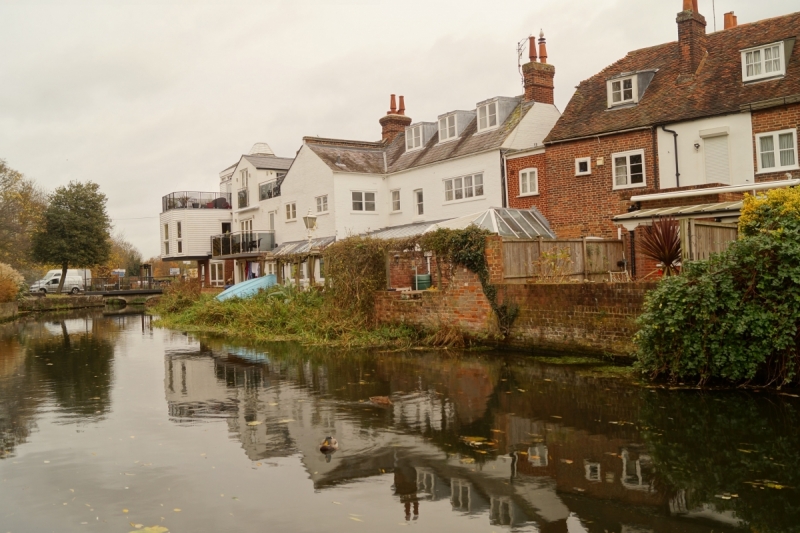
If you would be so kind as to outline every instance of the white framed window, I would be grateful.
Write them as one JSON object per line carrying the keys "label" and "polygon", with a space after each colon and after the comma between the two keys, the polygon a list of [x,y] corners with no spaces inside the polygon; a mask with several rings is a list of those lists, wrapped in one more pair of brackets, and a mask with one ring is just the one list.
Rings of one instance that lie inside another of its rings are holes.
{"label": "white framed window", "polygon": [[422,140],[423,136],[422,125],[417,125],[406,128],[406,151],[414,150],[422,147]]}
{"label": "white framed window", "polygon": [[240,230],[243,232],[251,232],[253,228],[253,219],[246,219],[248,220],[244,220],[240,221]]}
{"label": "white framed window", "polygon": [[439,143],[456,137],[456,115],[452,115],[446,116],[439,119]]}
{"label": "white framed window", "polygon": [[497,102],[495,101],[478,107],[477,111],[478,119],[478,130],[479,132],[496,128],[498,124],[497,111]]}
{"label": "white framed window", "polygon": [[575,175],[578,176],[591,175],[591,157],[584,157],[580,158],[575,158]]}
{"label": "white framed window", "polygon": [[424,198],[422,189],[414,190],[415,206],[417,215],[424,215]]}
{"label": "white framed window", "polygon": [[585,472],[585,477],[588,481],[593,482],[601,482],[601,467],[600,463],[595,463],[584,460]]}
{"label": "white framed window", "polygon": [[756,135],[756,144],[758,168],[759,173],[798,169],[798,156],[797,133],[797,129],[789,129],[774,132],[764,133]]}
{"label": "white framed window", "polygon": [[445,193],[445,201],[449,202],[484,196],[483,177],[483,173],[478,173],[471,175],[456,178],[444,179]]}
{"label": "white framed window", "polygon": [[165,241],[169,239],[169,224],[164,224],[164,239]]}
{"label": "white framed window", "polygon": [[182,238],[182,224],[179,220],[177,223],[177,238],[180,239]]}
{"label": "white framed window", "polygon": [[749,81],[780,76],[785,75],[785,62],[783,56],[784,43],[780,42],[764,46],[741,51],[743,81]]}
{"label": "white framed window", "polygon": [[376,192],[352,191],[352,211],[372,212],[376,211]]}
{"label": "white framed window", "polygon": [[273,180],[268,182],[259,184],[259,199],[262,201],[268,199],[273,198],[278,196],[277,180]]}
{"label": "white framed window", "polygon": [[246,188],[248,187],[249,177],[249,170],[247,169],[242,169],[240,172],[241,180],[241,184],[242,188]]}
{"label": "white framed window", "polygon": [[180,241],[177,241],[177,253],[179,254],[183,253],[182,245],[182,241],[178,240]]}
{"label": "white framed window", "polygon": [[400,195],[400,190],[391,190],[391,200],[392,204],[391,208],[392,212],[398,212],[401,210]]}
{"label": "white framed window", "polygon": [[640,187],[646,186],[646,176],[644,164],[644,150],[636,150],[632,151],[612,154],[613,170],[614,178],[613,189],[620,189]]}
{"label": "white framed window", "polygon": [[529,169],[524,169],[519,172],[519,186],[520,196],[538,195],[538,169],[534,168],[527,168]]}
{"label": "white framed window", "polygon": [[276,263],[274,262],[267,262],[265,266],[265,273],[268,275],[272,275],[276,274]]}
{"label": "white framed window", "polygon": [[324,213],[328,212],[328,195],[324,195],[316,197],[316,209],[317,213]]}
{"label": "white framed window", "polygon": [[607,95],[609,108],[616,106],[638,102],[638,89],[637,76],[630,76],[632,77],[620,78],[607,81]]}
{"label": "white framed window", "polygon": [[287,221],[292,221],[297,219],[296,211],[296,202],[294,202],[285,204],[285,213]]}
{"label": "white framed window", "polygon": [[275,224],[277,211],[270,211],[268,214],[269,226],[268,230],[269,229],[271,230],[275,230]]}

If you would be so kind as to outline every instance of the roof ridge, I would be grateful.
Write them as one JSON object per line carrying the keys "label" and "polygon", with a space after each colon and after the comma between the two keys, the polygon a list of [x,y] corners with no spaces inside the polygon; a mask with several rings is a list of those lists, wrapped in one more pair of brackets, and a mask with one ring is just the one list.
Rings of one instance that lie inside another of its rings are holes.
{"label": "roof ridge", "polygon": [[349,147],[367,149],[375,149],[382,150],[388,145],[382,141],[364,141],[317,137],[305,136],[303,139],[304,144],[313,144],[327,146]]}

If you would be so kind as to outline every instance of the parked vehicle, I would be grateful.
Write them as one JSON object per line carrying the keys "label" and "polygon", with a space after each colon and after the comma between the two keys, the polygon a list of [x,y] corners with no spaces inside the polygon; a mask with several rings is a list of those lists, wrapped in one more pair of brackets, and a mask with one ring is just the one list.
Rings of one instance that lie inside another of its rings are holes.
{"label": "parked vehicle", "polygon": [[[59,280],[62,272],[62,269],[55,269],[47,272],[45,276],[40,280],[30,285],[30,292],[42,292],[42,289],[46,288],[53,279]],[[67,276],[80,278],[81,282],[81,290],[83,290],[86,285],[91,283],[92,275],[90,269],[67,269]],[[43,291],[46,292],[53,292],[51,291]]]}
{"label": "parked vehicle", "polygon": [[[52,277],[47,281],[43,280],[35,283],[31,287],[31,292],[52,293],[56,293],[57,292],[60,280],[60,276]],[[78,276],[67,276],[65,279],[64,284],[61,291],[74,294],[84,291],[84,282],[82,277]]]}

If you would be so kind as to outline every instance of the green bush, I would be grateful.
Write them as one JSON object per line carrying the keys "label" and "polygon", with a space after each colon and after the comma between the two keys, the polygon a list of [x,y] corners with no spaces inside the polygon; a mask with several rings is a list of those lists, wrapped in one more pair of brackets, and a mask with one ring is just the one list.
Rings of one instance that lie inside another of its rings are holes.
{"label": "green bush", "polygon": [[798,368],[798,326],[800,322],[800,235],[795,214],[782,214],[774,209],[764,209],[771,219],[748,216],[746,223],[749,229],[723,253],[712,256],[710,260],[685,264],[681,275],[665,279],[646,297],[644,313],[639,319],[640,330],[635,338],[639,368],[653,376],[665,375],[673,380],[692,379],[704,384],[713,377],[735,382],[756,380],[760,383],[779,386],[796,380]]}

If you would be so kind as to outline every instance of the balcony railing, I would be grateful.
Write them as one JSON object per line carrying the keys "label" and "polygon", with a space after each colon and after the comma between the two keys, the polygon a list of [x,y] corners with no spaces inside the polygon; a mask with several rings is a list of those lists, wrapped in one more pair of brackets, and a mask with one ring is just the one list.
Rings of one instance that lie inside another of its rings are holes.
{"label": "balcony railing", "polygon": [[275,243],[274,230],[266,230],[262,231],[255,230],[249,231],[236,232],[213,236],[211,240],[212,257],[214,258],[241,254],[265,252],[272,251],[275,247]]}
{"label": "balcony railing", "polygon": [[162,213],[175,209],[232,209],[230,193],[211,192],[181,191],[179,192],[174,192],[162,197]]}
{"label": "balcony railing", "polygon": [[238,190],[238,202],[237,207],[240,209],[245,208],[249,206],[249,193],[246,188]]}

